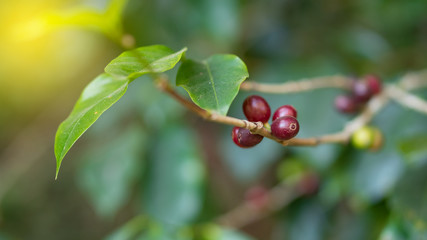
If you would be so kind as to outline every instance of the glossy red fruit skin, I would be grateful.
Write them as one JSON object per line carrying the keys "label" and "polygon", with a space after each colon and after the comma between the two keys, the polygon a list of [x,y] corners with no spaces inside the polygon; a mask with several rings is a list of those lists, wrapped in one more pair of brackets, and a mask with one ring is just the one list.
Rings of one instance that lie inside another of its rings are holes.
{"label": "glossy red fruit skin", "polygon": [[362,80],[358,80],[353,83],[352,89],[352,93],[355,99],[360,102],[363,103],[368,101],[373,95],[373,93],[370,87],[366,81]]}
{"label": "glossy red fruit skin", "polygon": [[380,93],[382,88],[382,85],[381,80],[378,76],[374,75],[366,75],[365,77],[364,75],[364,80],[368,86],[373,95]]}
{"label": "glossy red fruit skin", "polygon": [[288,140],[294,137],[298,134],[299,130],[299,123],[297,119],[291,116],[284,116],[273,121],[271,125],[271,131],[272,135],[279,139],[284,140]]}
{"label": "glossy red fruit skin", "polygon": [[335,98],[335,102],[334,103],[337,110],[342,113],[351,114],[355,113],[360,109],[360,105],[359,101],[352,96],[346,95],[340,95]]}
{"label": "glossy red fruit skin", "polygon": [[240,147],[244,148],[244,146],[240,144],[240,142],[238,138],[239,130],[241,128],[237,127],[233,127],[231,137],[232,135],[232,139],[235,144]]}
{"label": "glossy red fruit skin", "polygon": [[264,123],[268,122],[269,119],[271,114],[271,110],[269,105],[265,99],[260,96],[256,95],[252,95],[248,97],[247,97],[243,103],[243,111],[246,117],[249,121],[256,122],[260,121]]}
{"label": "glossy red fruit skin", "polygon": [[293,106],[289,105],[284,105],[280,107],[274,112],[272,119],[273,121],[277,119],[278,118],[286,116],[291,116],[295,118],[297,118],[297,112]]}
{"label": "glossy red fruit skin", "polygon": [[234,143],[238,146],[244,148],[249,148],[254,146],[258,144],[263,140],[263,136],[256,134],[251,134],[249,129],[238,127],[234,127],[232,130],[232,138]]}

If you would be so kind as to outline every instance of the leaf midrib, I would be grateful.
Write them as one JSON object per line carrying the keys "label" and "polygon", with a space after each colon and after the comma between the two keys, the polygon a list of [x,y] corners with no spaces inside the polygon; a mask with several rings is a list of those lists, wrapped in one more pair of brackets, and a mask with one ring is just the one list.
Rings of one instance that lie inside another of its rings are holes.
{"label": "leaf midrib", "polygon": [[[152,66],[153,64],[165,59],[169,58],[173,58],[171,56],[175,57],[183,54],[183,53],[188,49],[184,48],[179,51],[174,53],[174,52],[156,59],[150,63],[147,63],[143,61],[140,61],[140,58],[133,56],[129,56],[126,58],[137,58],[137,62],[140,63],[145,64],[147,65],[143,66],[141,70],[133,72],[124,77],[129,77],[137,73],[144,73],[144,71],[152,71],[152,69],[151,67],[149,68],[148,66]],[[135,63],[135,61],[123,61],[119,62],[111,63],[108,65],[119,66],[125,64],[125,65],[129,65],[133,63]]]}
{"label": "leaf midrib", "polygon": [[[92,105],[91,107],[87,108],[87,110],[83,111],[82,112],[82,113],[78,115],[77,119],[70,124],[73,126],[73,127],[69,133],[67,138],[61,151],[60,156],[60,160],[61,162],[64,156],[65,156],[64,151],[69,142],[74,131],[77,125],[76,123],[80,120],[81,120],[84,115],[85,115],[98,104],[105,99],[109,97],[108,96],[116,94],[118,92],[128,85],[128,83],[126,83],[125,86],[121,86],[121,87],[117,89],[107,96],[100,99],[93,104]],[[99,117],[102,113],[99,113]],[[84,132],[80,135],[81,136]]]}
{"label": "leaf midrib", "polygon": [[215,98],[216,103],[216,107],[218,110],[219,106],[219,103],[215,87],[215,82],[214,84],[213,78],[209,65],[207,61],[205,61],[201,62],[206,66],[207,72],[208,72],[209,80],[211,83],[211,87],[212,87]]}

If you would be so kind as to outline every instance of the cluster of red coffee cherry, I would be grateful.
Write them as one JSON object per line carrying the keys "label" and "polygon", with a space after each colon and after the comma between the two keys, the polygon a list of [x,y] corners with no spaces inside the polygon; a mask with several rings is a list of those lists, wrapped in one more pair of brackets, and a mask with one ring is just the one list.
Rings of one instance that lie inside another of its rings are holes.
{"label": "cluster of red coffee cherry", "polygon": [[[272,118],[271,131],[272,135],[281,140],[288,140],[296,136],[299,131],[299,124],[297,120],[297,111],[290,105],[283,105],[275,111]],[[243,103],[243,111],[248,121],[255,122],[262,122],[264,126],[268,126],[268,121],[270,117],[271,113],[270,107],[266,100],[260,96],[256,95],[248,96]],[[234,127],[232,130],[232,138],[235,144],[243,148],[253,147],[262,141],[263,136],[256,134],[252,134],[248,129],[240,127]]]}
{"label": "cluster of red coffee cherry", "polygon": [[335,100],[335,106],[338,111],[349,114],[357,113],[372,97],[380,92],[382,87],[381,80],[377,76],[373,75],[367,75],[362,78],[353,81],[350,94],[337,96]]}

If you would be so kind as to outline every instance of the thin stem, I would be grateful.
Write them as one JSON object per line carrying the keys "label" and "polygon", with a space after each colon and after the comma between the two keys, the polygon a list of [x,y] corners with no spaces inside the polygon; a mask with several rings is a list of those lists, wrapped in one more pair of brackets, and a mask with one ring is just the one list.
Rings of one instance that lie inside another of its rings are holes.
{"label": "thin stem", "polygon": [[157,78],[157,84],[158,88],[167,93],[176,100],[189,110],[195,113],[205,119],[211,121],[225,124],[249,129],[253,133],[258,134],[263,136],[274,140],[280,143],[283,143],[283,141],[274,137],[268,130],[264,128],[262,122],[252,122],[232,117],[220,115],[215,113],[211,113],[201,108],[189,100],[183,97],[179,94],[169,85],[168,81],[165,77]]}
{"label": "thin stem", "polygon": [[387,88],[388,96],[398,103],[402,105],[407,107],[424,114],[427,114],[427,102],[421,98],[406,91],[398,87],[394,86],[390,86]]}
{"label": "thin stem", "polygon": [[[360,114],[346,124],[342,131],[317,137],[305,138],[295,138],[287,141],[283,141],[276,138],[265,128],[261,122],[251,122],[231,117],[211,113],[199,107],[189,100],[178,94],[169,84],[167,78],[161,77],[157,79],[159,88],[170,95],[188,109],[207,120],[234,126],[243,127],[248,129],[252,132],[271,139],[285,146],[315,146],[320,144],[333,143],[340,143],[344,144],[349,141],[353,133],[370,122],[377,113],[392,99],[401,104],[423,113],[427,115],[427,102],[420,98],[394,85],[387,85],[382,92],[371,99]],[[222,225],[235,228],[239,228],[255,222],[277,211],[286,206],[294,200],[304,194],[297,187],[298,184],[292,186],[282,183],[273,188],[266,194],[268,200],[266,206],[262,208],[258,208],[249,202],[244,202],[235,208],[218,218],[217,222]],[[313,90],[323,88],[338,88],[349,89],[351,85],[351,79],[343,76],[334,76],[317,78],[295,82],[289,82],[282,84],[262,84],[251,82],[242,83],[241,89],[272,93],[292,93]],[[426,86],[427,70],[418,74],[407,74],[400,82],[401,87],[408,90],[417,88],[422,86]]]}
{"label": "thin stem", "polygon": [[352,79],[348,77],[339,75],[334,76],[320,77],[307,79],[303,79],[296,81],[290,81],[285,83],[273,84],[266,84],[249,81],[242,83],[241,88],[243,90],[252,90],[260,92],[271,93],[297,93],[305,91],[309,91],[324,88],[336,88],[349,90],[351,86]]}
{"label": "thin stem", "polygon": [[343,130],[343,132],[345,132],[351,134],[371,121],[374,116],[388,103],[389,99],[387,94],[383,91],[382,93],[372,98],[366,105],[366,106],[362,112],[355,118],[351,121],[346,124]]}
{"label": "thin stem", "polygon": [[289,140],[286,145],[289,146],[316,146],[321,144],[334,143],[338,143],[345,144],[348,142],[350,135],[345,132],[336,132],[338,133],[329,134],[317,137],[305,138],[294,138]]}
{"label": "thin stem", "polygon": [[425,70],[421,71],[412,73],[409,73],[403,76],[399,83],[399,86],[409,91],[414,90],[421,88],[427,87],[427,70]]}
{"label": "thin stem", "polygon": [[194,103],[184,98],[173,89],[170,85],[167,78],[164,76],[160,76],[156,78],[157,83],[157,87],[161,90],[167,93],[176,100],[189,110],[197,114],[203,118],[209,118],[210,114],[210,113],[194,104]]}
{"label": "thin stem", "polygon": [[286,141],[278,139],[271,134],[271,132],[266,129],[261,122],[252,122],[232,117],[220,115],[215,113],[211,113],[199,107],[194,103],[178,94],[169,84],[168,80],[163,76],[157,78],[157,84],[158,88],[167,93],[189,110],[195,113],[205,119],[211,121],[225,124],[249,129],[252,133],[261,135],[277,142],[285,146],[316,146],[321,144],[334,143],[339,143],[344,144],[348,142],[353,132],[369,122],[378,110],[379,111],[384,105],[388,101],[384,94],[379,95],[370,100],[363,112],[357,117],[348,123],[342,131],[336,133],[323,135],[323,136],[307,138],[294,138]]}
{"label": "thin stem", "polygon": [[158,88],[167,93],[176,100],[189,110],[195,113],[205,119],[211,121],[215,122],[249,129],[252,133],[261,135],[268,138],[273,140],[285,146],[312,146],[324,143],[333,143],[338,142],[343,143],[348,140],[343,136],[327,135],[322,137],[312,138],[305,138],[307,139],[299,138],[295,138],[287,141],[281,140],[273,136],[270,131],[263,127],[263,124],[260,122],[252,122],[232,117],[220,115],[215,113],[210,113],[194,104],[194,103],[183,97],[179,94],[169,85],[168,80],[164,77],[160,77],[156,79]]}
{"label": "thin stem", "polygon": [[384,92],[369,101],[363,111],[356,117],[352,120],[347,123],[342,131],[336,133],[323,135],[323,136],[308,138],[295,138],[288,141],[287,144],[289,146],[316,146],[321,144],[332,143],[337,143],[346,144],[350,139],[353,133],[360,128],[370,122],[377,112],[378,112],[385,106],[388,101],[388,97]]}

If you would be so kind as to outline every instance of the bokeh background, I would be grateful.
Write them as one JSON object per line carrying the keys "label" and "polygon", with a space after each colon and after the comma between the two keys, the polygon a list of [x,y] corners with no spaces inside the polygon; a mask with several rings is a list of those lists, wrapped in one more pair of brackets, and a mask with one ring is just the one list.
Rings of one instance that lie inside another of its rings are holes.
{"label": "bokeh background", "polygon": [[[362,75],[375,72],[387,83],[394,82],[406,73],[427,69],[427,0],[187,0],[37,0],[17,0],[0,2],[0,239],[112,239],[133,239],[126,236],[126,231],[141,232],[140,239],[179,239],[167,235],[167,229],[209,222],[244,200],[245,192],[253,186],[272,187],[289,174],[288,168],[314,172],[320,176],[321,184],[318,194],[295,201],[287,208],[241,230],[242,234],[230,233],[221,239],[389,239],[425,239],[427,179],[425,175],[427,155],[427,117],[393,104],[384,109],[374,120],[373,124],[381,129],[385,137],[384,147],[378,152],[359,151],[349,146],[327,145],[318,147],[284,148],[267,139],[253,149],[240,149],[233,144],[230,137],[231,127],[207,122],[189,113],[167,96],[157,91],[148,77],[132,83],[124,97],[101,117],[97,123],[79,140],[64,160],[59,178],[55,181],[54,135],[57,127],[68,115],[83,88],[102,71],[108,62],[127,48],[161,43],[177,50],[187,45],[189,50],[186,56],[200,60],[216,53],[234,53],[247,64],[251,80],[261,82],[283,82],[296,79],[337,74]],[[320,90],[314,92],[284,95],[263,95],[274,109],[285,104],[292,104],[298,109],[301,128],[299,136],[305,137],[338,131],[351,117],[341,115],[334,110],[333,101],[339,90]],[[243,118],[241,104],[249,92],[240,92],[228,115]],[[204,235],[216,240],[217,230],[212,225]],[[427,91],[417,90],[419,96],[427,96]],[[168,73],[172,80],[176,69]]]}

